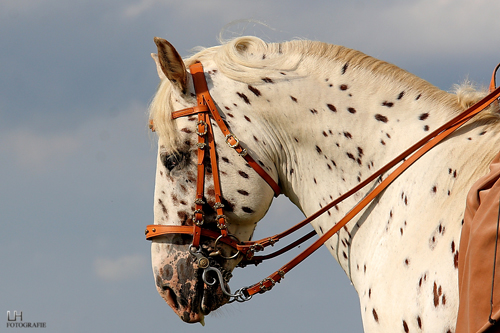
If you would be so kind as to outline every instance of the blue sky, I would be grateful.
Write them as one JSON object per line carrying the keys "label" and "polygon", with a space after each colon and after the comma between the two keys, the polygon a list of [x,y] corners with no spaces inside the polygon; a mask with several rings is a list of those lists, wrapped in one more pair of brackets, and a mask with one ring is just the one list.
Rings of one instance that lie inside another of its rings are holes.
{"label": "blue sky", "polygon": [[[222,28],[234,20],[249,19],[262,21],[271,28],[251,23],[237,23],[223,32],[226,39],[241,34],[256,34],[268,41],[281,41],[296,38],[312,39],[350,47],[395,64],[446,90],[468,77],[480,85],[487,85],[493,68],[500,60],[499,5],[498,0],[338,1],[147,0],[134,1],[3,0],[0,4],[0,191],[0,313],[23,311],[23,320],[47,322],[46,332],[216,332],[233,328],[243,333],[258,330],[360,332],[362,328],[357,295],[333,258],[323,249],[296,268],[272,292],[256,296],[250,303],[229,305],[206,319],[206,326],[184,324],[156,293],[150,265],[150,247],[143,237],[144,226],[152,222],[152,214],[156,148],[155,137],[147,130],[147,106],[158,84],[156,69],[149,53],[156,51],[153,36],[165,37],[186,57],[195,46],[214,46]],[[302,215],[281,197],[258,227],[257,237],[273,234],[301,220]],[[273,272],[287,261],[285,257],[270,264],[236,270],[231,284],[233,289],[252,284]],[[4,332],[5,317],[0,323]]]}

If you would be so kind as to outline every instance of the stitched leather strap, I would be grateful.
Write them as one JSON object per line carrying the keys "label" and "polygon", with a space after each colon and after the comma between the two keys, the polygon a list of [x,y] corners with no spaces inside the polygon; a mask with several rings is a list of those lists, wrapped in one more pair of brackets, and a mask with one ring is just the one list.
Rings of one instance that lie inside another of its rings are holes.
{"label": "stitched leather strap", "polygon": [[496,89],[496,75],[498,70],[500,66],[500,62],[495,68],[493,72],[492,77],[490,82],[489,91],[492,92]]}
{"label": "stitched leather strap", "polygon": [[226,142],[241,156],[245,159],[250,166],[268,183],[274,191],[276,196],[280,195],[281,190],[279,186],[274,180],[246,151],[240,144],[235,135],[231,133],[220,115],[214,102],[209,93],[204,74],[202,63],[196,63],[190,66],[191,75],[192,75],[196,89],[197,95],[201,95],[209,109],[213,118],[226,138]]}
{"label": "stitched leather strap", "polygon": [[[230,237],[222,237],[221,241],[231,246],[244,254],[247,262],[257,263],[276,256],[294,247],[315,235],[314,230],[281,250],[266,256],[253,256],[254,251],[262,249],[267,246],[272,245],[282,238],[296,231],[347,198],[351,196],[401,162],[404,161],[398,168],[385,179],[342,219],[304,251],[279,270],[260,282],[244,290],[245,296],[249,296],[269,290],[283,278],[285,274],[314,252],[343,227],[405,170],[424,154],[485,108],[490,104],[497,101],[500,95],[500,88],[496,88],[495,79],[496,72],[500,66],[500,63],[494,70],[490,86],[491,93],[483,99],[422,139],[364,181],[340,197],[291,228],[277,235],[257,241],[243,242],[239,244]],[[216,239],[222,234],[206,229],[187,226],[148,225],[146,231],[146,238],[150,240],[157,236],[174,233],[191,234],[198,238],[202,235]],[[210,97],[206,84],[201,85],[206,93],[202,96],[217,123],[227,138],[228,143],[241,154],[243,150],[236,138],[229,131],[217,111]],[[199,106],[174,112],[173,118],[187,115],[204,113],[208,110]],[[203,83],[205,79],[201,65],[192,67],[191,71],[203,76]],[[272,182],[268,182],[274,190],[273,182],[277,185],[271,177]],[[150,126],[154,130],[152,122]]]}
{"label": "stitched leather strap", "polygon": [[[171,234],[178,234],[193,235],[193,226],[162,225],[148,225],[145,230],[146,240],[151,240],[154,238]],[[204,236],[209,237],[213,239],[217,239],[221,234],[219,232],[204,228],[200,228],[200,236]],[[223,237],[218,240],[236,249],[237,247],[237,242],[234,238],[230,237]]]}
{"label": "stitched leather strap", "polygon": [[182,117],[190,115],[192,115],[204,112],[208,112],[210,111],[207,105],[202,104],[194,107],[184,109],[176,111],[173,111],[171,116],[173,120]]}
{"label": "stitched leather strap", "polygon": [[[300,254],[280,269],[272,274],[267,278],[256,284],[244,290],[245,296],[249,297],[257,293],[261,293],[271,289],[277,281],[279,283],[285,274],[314,252],[353,218],[369,203],[400,175],[404,171],[424,154],[468,121],[478,113],[483,110],[500,96],[500,88],[496,88],[492,92],[480,101],[428,135],[404,152],[382,169],[390,169],[411,154],[405,161],[373,190],[342,219]],[[309,217],[299,224],[301,224],[305,221],[310,221]],[[319,216],[319,212],[311,216]]]}

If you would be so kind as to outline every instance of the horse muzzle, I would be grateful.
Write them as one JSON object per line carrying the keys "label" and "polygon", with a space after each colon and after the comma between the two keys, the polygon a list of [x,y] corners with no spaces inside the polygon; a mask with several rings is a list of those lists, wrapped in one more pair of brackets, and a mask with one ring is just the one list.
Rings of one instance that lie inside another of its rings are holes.
{"label": "horse muzzle", "polygon": [[199,322],[204,324],[204,316],[228,302],[230,298],[222,291],[229,289],[227,282],[229,278],[225,281],[220,274],[216,274],[211,271],[207,273],[203,268],[199,266],[198,260],[189,252],[177,252],[174,257],[164,258],[160,266],[156,266],[153,268],[155,277],[157,290],[160,295],[173,310],[184,322],[191,323]]}

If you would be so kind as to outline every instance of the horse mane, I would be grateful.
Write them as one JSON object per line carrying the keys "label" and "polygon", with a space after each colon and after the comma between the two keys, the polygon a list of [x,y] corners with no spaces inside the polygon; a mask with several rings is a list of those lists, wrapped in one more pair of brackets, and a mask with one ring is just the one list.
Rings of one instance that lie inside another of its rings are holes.
{"label": "horse mane", "polygon": [[[309,75],[324,75],[325,72],[339,70],[348,65],[349,70],[357,69],[371,73],[371,79],[380,83],[397,82],[406,89],[417,91],[431,101],[448,105],[458,113],[474,104],[487,94],[487,91],[477,90],[474,85],[467,81],[461,85],[456,85],[453,94],[444,91],[424,80],[394,65],[377,59],[355,50],[342,46],[307,40],[297,40],[280,43],[267,43],[257,37],[247,36],[234,39],[222,45],[204,49],[184,61],[186,66],[209,59],[215,62],[220,72],[233,80],[253,84],[262,82],[262,78],[269,78],[276,82],[282,80],[288,80]],[[154,122],[158,134],[165,139],[165,144],[170,148],[175,149],[176,138],[174,125],[170,118],[171,110],[170,100],[172,92],[172,88],[169,82],[161,82],[157,92],[150,106],[150,115]],[[477,119],[489,123],[499,123],[499,108],[484,113]]]}

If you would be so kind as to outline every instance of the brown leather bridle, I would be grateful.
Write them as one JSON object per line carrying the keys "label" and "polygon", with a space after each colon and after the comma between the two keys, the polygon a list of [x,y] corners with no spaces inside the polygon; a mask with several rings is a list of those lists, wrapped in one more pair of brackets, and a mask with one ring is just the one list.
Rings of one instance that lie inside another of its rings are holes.
{"label": "brown leather bridle", "polygon": [[[145,232],[147,241],[156,237],[171,234],[186,234],[194,236],[190,251],[196,258],[200,267],[213,270],[208,263],[208,259],[198,251],[201,235],[215,240],[215,250],[211,255],[219,255],[226,259],[232,259],[241,254],[243,258],[239,265],[257,264],[267,259],[273,258],[297,246],[314,236],[316,232],[312,231],[280,250],[265,256],[256,256],[255,253],[262,250],[303,227],[333,207],[359,191],[366,186],[400,163],[398,167],[384,179],[370,192],[343,218],[301,253],[280,269],[253,286],[239,289],[234,295],[222,290],[234,300],[242,302],[250,299],[254,294],[268,291],[283,278],[285,274],[314,252],[353,218],[404,171],[424,154],[492,103],[497,101],[500,95],[500,87],[496,88],[495,76],[500,64],[496,66],[491,79],[490,92],[487,96],[416,143],[355,187],[291,228],[283,232],[261,240],[240,242],[237,238],[228,233],[226,218],[223,213],[222,198],[213,131],[210,119],[212,117],[224,135],[228,144],[271,186],[276,196],[280,194],[280,188],[276,182],[248,153],[241,145],[235,135],[231,133],[221,117],[209,92],[201,63],[196,63],[190,66],[197,98],[197,106],[173,112],[171,119],[198,114],[197,128],[198,140],[198,166],[197,191],[193,216],[193,226],[148,225]],[[217,214],[216,220],[219,231],[203,228],[204,216],[202,209],[204,203],[205,153],[208,144],[209,152],[215,191],[215,204],[213,208]],[[235,255],[226,258],[217,249],[218,242],[229,245],[237,251]],[[151,121],[150,126],[154,132],[154,127]]]}

